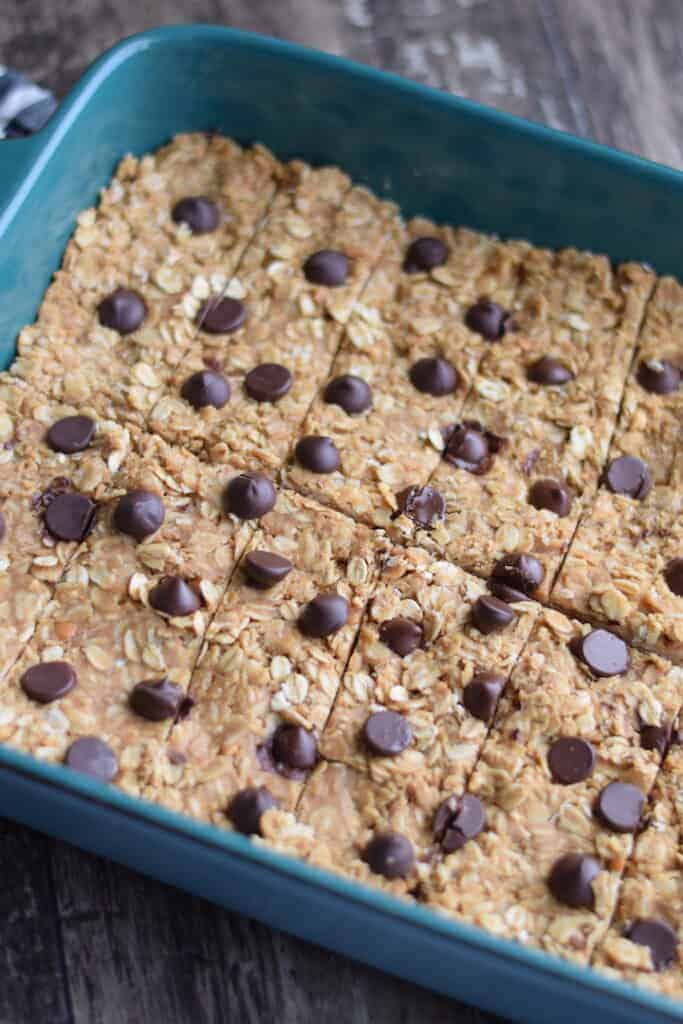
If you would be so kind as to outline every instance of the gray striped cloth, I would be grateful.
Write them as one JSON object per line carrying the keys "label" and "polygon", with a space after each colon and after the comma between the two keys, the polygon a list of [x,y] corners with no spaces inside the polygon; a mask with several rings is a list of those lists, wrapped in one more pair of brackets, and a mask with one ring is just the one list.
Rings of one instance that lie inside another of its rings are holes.
{"label": "gray striped cloth", "polygon": [[27,136],[38,130],[45,124],[56,108],[57,102],[50,92],[34,84],[13,70],[0,65],[0,138],[19,138]]}

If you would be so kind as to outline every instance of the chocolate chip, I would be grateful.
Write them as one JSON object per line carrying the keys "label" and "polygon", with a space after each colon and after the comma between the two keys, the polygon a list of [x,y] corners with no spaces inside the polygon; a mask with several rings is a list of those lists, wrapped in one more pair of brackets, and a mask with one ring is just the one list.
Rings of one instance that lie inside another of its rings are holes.
{"label": "chocolate chip", "polygon": [[46,508],[43,516],[45,525],[50,534],[57,540],[70,541],[81,541],[90,533],[94,524],[97,507],[89,498],[76,492],[68,492],[56,495]]}
{"label": "chocolate chip", "polygon": [[683,597],[683,558],[678,557],[669,561],[664,571],[664,577],[667,584],[672,593],[677,596]]}
{"label": "chocolate chip", "polygon": [[477,797],[470,794],[459,796],[454,795],[449,797],[441,804],[436,813],[433,824],[434,836],[444,853],[450,853],[462,848],[466,842],[474,838],[482,832],[486,825],[486,817],[484,808],[481,802]]}
{"label": "chocolate chip", "polygon": [[561,857],[555,862],[548,879],[548,886],[555,899],[564,904],[573,908],[581,908],[594,909],[594,896],[592,883],[601,871],[601,864],[592,856],[576,853],[570,853]]}
{"label": "chocolate chip", "polygon": [[336,632],[348,622],[350,608],[348,601],[342,596],[336,593],[317,594],[304,608],[299,617],[298,624],[302,633],[313,638],[323,638]]}
{"label": "chocolate chip", "polygon": [[472,609],[472,621],[478,630],[485,635],[500,631],[509,626],[515,620],[515,615],[510,609],[508,604],[493,596],[482,595],[475,602]]}
{"label": "chocolate chip", "polygon": [[505,685],[505,677],[497,672],[484,670],[476,673],[463,690],[463,703],[467,711],[474,717],[488,723],[493,718],[499,697]]}
{"label": "chocolate chip", "polygon": [[401,657],[405,657],[421,647],[424,639],[424,632],[421,625],[407,618],[401,617],[395,617],[382,623],[379,628],[379,638],[385,644],[395,653]]}
{"label": "chocolate chip", "polygon": [[233,798],[227,810],[228,817],[236,830],[244,835],[261,835],[261,818],[266,811],[279,807],[278,802],[265,786],[259,787],[250,787],[240,790]]}
{"label": "chocolate chip", "polygon": [[[141,717],[154,722],[180,718],[183,706],[188,699],[182,687],[164,677],[158,680],[147,680],[137,683],[130,694],[129,701],[132,710]],[[195,702],[191,701],[190,707]]]}
{"label": "chocolate chip", "polygon": [[185,223],[193,234],[203,234],[211,232],[217,228],[219,221],[219,212],[215,203],[203,196],[191,196],[179,200],[173,207],[171,216],[175,223]]}
{"label": "chocolate chip", "polygon": [[552,743],[548,752],[548,765],[554,781],[564,785],[571,785],[584,780],[592,774],[595,763],[595,751],[589,742],[577,737],[561,737]]}
{"label": "chocolate chip", "polygon": [[272,510],[276,502],[276,491],[271,481],[263,475],[255,472],[241,474],[233,478],[226,487],[223,498],[223,502],[226,513],[233,514],[242,520],[247,520],[260,518]]}
{"label": "chocolate chip", "polygon": [[638,944],[649,948],[654,969],[660,971],[676,963],[678,942],[678,936],[672,927],[665,920],[653,918],[637,918],[624,930],[624,936],[631,941]]}
{"label": "chocolate chip", "polygon": [[596,629],[576,641],[574,647],[576,653],[596,676],[605,677],[624,674],[630,668],[630,657],[628,648],[624,641],[609,631],[602,629]]}
{"label": "chocolate chip", "polygon": [[165,576],[149,591],[149,603],[154,609],[172,617],[182,617],[192,614],[202,606],[202,601],[197,591],[186,582],[181,576]]}
{"label": "chocolate chip", "polygon": [[637,373],[637,378],[639,385],[649,392],[661,395],[669,394],[677,390],[681,383],[681,370],[666,360],[641,361]]}
{"label": "chocolate chip", "polygon": [[613,493],[622,494],[638,500],[644,499],[650,492],[652,485],[652,479],[647,465],[641,460],[633,456],[625,455],[613,460],[608,467],[605,476],[606,485]]}
{"label": "chocolate chip", "polygon": [[272,747],[273,757],[276,763],[290,769],[303,771],[314,767],[317,760],[317,743],[314,734],[298,725],[280,725],[273,736]]}
{"label": "chocolate chip", "polygon": [[528,367],[527,376],[530,381],[545,386],[555,386],[564,384],[574,379],[574,373],[560,361],[550,356],[543,356]]}
{"label": "chocolate chip", "polygon": [[119,288],[101,302],[98,307],[99,322],[104,326],[114,330],[123,335],[127,335],[138,329],[143,322],[147,314],[147,307],[142,297],[135,291],[123,288]]}
{"label": "chocolate chip", "polygon": [[293,568],[291,561],[277,554],[261,550],[256,550],[248,553],[244,558],[243,567],[246,577],[250,583],[260,588],[266,589],[273,586],[283,580]]}
{"label": "chocolate chip", "polygon": [[659,726],[643,724],[640,727],[640,741],[642,749],[652,750],[656,750],[660,755],[664,754],[669,744],[671,737],[671,725],[667,723]]}
{"label": "chocolate chip", "polygon": [[406,251],[403,264],[403,271],[407,273],[416,273],[422,271],[428,271],[446,263],[450,252],[447,247],[438,237],[425,236],[414,240]]}
{"label": "chocolate chip", "polygon": [[157,494],[143,489],[133,489],[120,498],[114,514],[113,521],[116,528],[123,533],[131,536],[140,541],[154,533],[161,527],[165,518],[165,510],[163,501]]}
{"label": "chocolate chip", "polygon": [[398,513],[406,515],[420,526],[429,528],[438,520],[442,519],[445,513],[445,502],[440,492],[428,485],[421,487],[414,485],[403,490],[396,495]]}
{"label": "chocolate chip", "polygon": [[427,357],[419,360],[413,364],[410,370],[410,378],[413,385],[418,391],[437,397],[441,397],[453,393],[459,385],[459,376],[454,366],[445,359],[438,357]]}
{"label": "chocolate chip", "polygon": [[530,554],[518,554],[502,558],[494,567],[490,583],[490,589],[494,595],[509,603],[527,600],[538,588],[544,579],[545,571],[540,561]]}
{"label": "chocolate chip", "polygon": [[303,266],[304,275],[309,282],[329,287],[337,287],[345,284],[348,277],[350,266],[348,258],[344,253],[334,250],[320,250],[308,257]]}
{"label": "chocolate chip", "polygon": [[558,481],[551,479],[540,479],[533,483],[529,492],[529,504],[540,510],[544,509],[552,512],[559,517],[564,517],[568,515],[571,507],[571,497],[566,487]]}
{"label": "chocolate chip", "polygon": [[320,474],[326,474],[334,472],[340,468],[341,462],[339,452],[331,438],[319,435],[308,435],[299,440],[295,449],[295,458],[302,467],[312,472]]}
{"label": "chocolate chip", "polygon": [[247,394],[253,399],[259,402],[276,402],[290,391],[292,383],[292,373],[285,367],[276,363],[264,363],[251,370],[245,377],[244,384]]}
{"label": "chocolate chip", "polygon": [[3,513],[0,511],[0,542],[3,540],[6,534],[6,521]]}
{"label": "chocolate chip", "polygon": [[89,447],[95,434],[96,424],[90,417],[82,415],[75,415],[60,419],[53,424],[47,434],[47,442],[51,449],[59,453],[71,454],[82,451]]}
{"label": "chocolate chip", "polygon": [[363,858],[373,872],[389,879],[405,877],[412,871],[415,858],[412,844],[403,834],[395,832],[377,833],[366,845],[362,854]]}
{"label": "chocolate chip", "polygon": [[489,341],[497,341],[503,338],[510,321],[510,315],[499,304],[489,299],[483,298],[468,309],[465,318],[466,326]]}
{"label": "chocolate chip", "polygon": [[199,313],[198,322],[199,328],[206,333],[213,334],[225,334],[232,333],[242,327],[246,319],[246,310],[242,302],[236,299],[228,297],[214,298],[205,303]]}
{"label": "chocolate chip", "polygon": [[85,736],[76,740],[68,749],[65,756],[65,763],[73,769],[90,776],[100,781],[109,782],[115,777],[118,771],[118,762],[115,754],[108,744],[94,736]]}
{"label": "chocolate chip", "polygon": [[497,453],[505,444],[505,440],[483,429],[481,424],[470,421],[466,421],[449,429],[445,436],[446,443],[443,453],[443,457],[445,461],[460,468],[479,475],[487,472],[491,465],[493,455]]}
{"label": "chocolate chip", "polygon": [[181,390],[181,397],[196,409],[210,406],[220,409],[229,401],[231,392],[229,381],[220,373],[212,370],[204,370],[191,375],[183,384]]}
{"label": "chocolate chip", "polygon": [[388,757],[393,757],[398,755],[409,746],[412,739],[412,729],[409,722],[400,714],[391,710],[384,710],[370,715],[363,728],[363,736],[366,744],[373,754]]}
{"label": "chocolate chip", "polygon": [[372,404],[372,392],[366,381],[359,377],[346,373],[335,378],[327,385],[323,396],[326,403],[337,405],[350,415],[358,414],[367,410]]}
{"label": "chocolate chip", "polygon": [[77,680],[76,673],[71,665],[63,661],[52,661],[34,665],[25,671],[21,677],[20,681],[22,688],[27,696],[34,701],[45,704],[61,698],[71,691],[76,684]]}
{"label": "chocolate chip", "polygon": [[632,784],[619,782],[612,782],[602,789],[597,799],[596,811],[604,825],[619,833],[633,833],[637,830],[641,820],[642,811],[645,803],[645,796],[642,791]]}

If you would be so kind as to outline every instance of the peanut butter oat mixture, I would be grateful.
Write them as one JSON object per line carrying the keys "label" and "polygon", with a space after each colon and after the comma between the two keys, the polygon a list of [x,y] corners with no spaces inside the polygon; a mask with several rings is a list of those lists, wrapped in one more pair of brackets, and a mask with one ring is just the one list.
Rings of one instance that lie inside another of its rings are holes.
{"label": "peanut butter oat mixture", "polygon": [[571,250],[554,252],[416,218],[410,221],[335,168],[280,162],[261,145],[245,148],[218,135],[185,134],[150,156],[125,158],[96,208],[83,212],[34,324],[21,330],[16,361],[0,382],[0,741],[372,885],[488,930],[678,997],[683,996],[682,764],[678,722],[683,704],[683,286],[635,263],[614,267],[605,257]]}

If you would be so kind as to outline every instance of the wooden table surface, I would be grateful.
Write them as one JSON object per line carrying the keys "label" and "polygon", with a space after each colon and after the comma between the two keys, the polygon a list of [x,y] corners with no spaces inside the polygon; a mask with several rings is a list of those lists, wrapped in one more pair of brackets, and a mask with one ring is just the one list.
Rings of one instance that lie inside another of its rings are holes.
{"label": "wooden table surface", "polygon": [[[683,4],[676,0],[234,0],[3,0],[0,13],[0,62],[14,66],[62,95],[96,55],[122,37],[155,25],[197,21],[225,24],[280,36],[363,61],[536,120],[680,167],[683,163]],[[492,1024],[495,1019],[305,944],[10,823],[0,823],[0,1024],[157,1024],[211,1024],[219,1022],[298,1024],[425,1024],[446,1021]]]}

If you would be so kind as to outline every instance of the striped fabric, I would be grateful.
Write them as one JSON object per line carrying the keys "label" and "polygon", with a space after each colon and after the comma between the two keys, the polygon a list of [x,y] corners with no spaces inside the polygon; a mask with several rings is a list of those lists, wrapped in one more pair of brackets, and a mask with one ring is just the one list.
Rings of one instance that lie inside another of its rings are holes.
{"label": "striped fabric", "polygon": [[50,92],[32,83],[16,72],[0,65],[0,138],[16,138],[29,135],[41,128],[56,109],[57,103]]}

